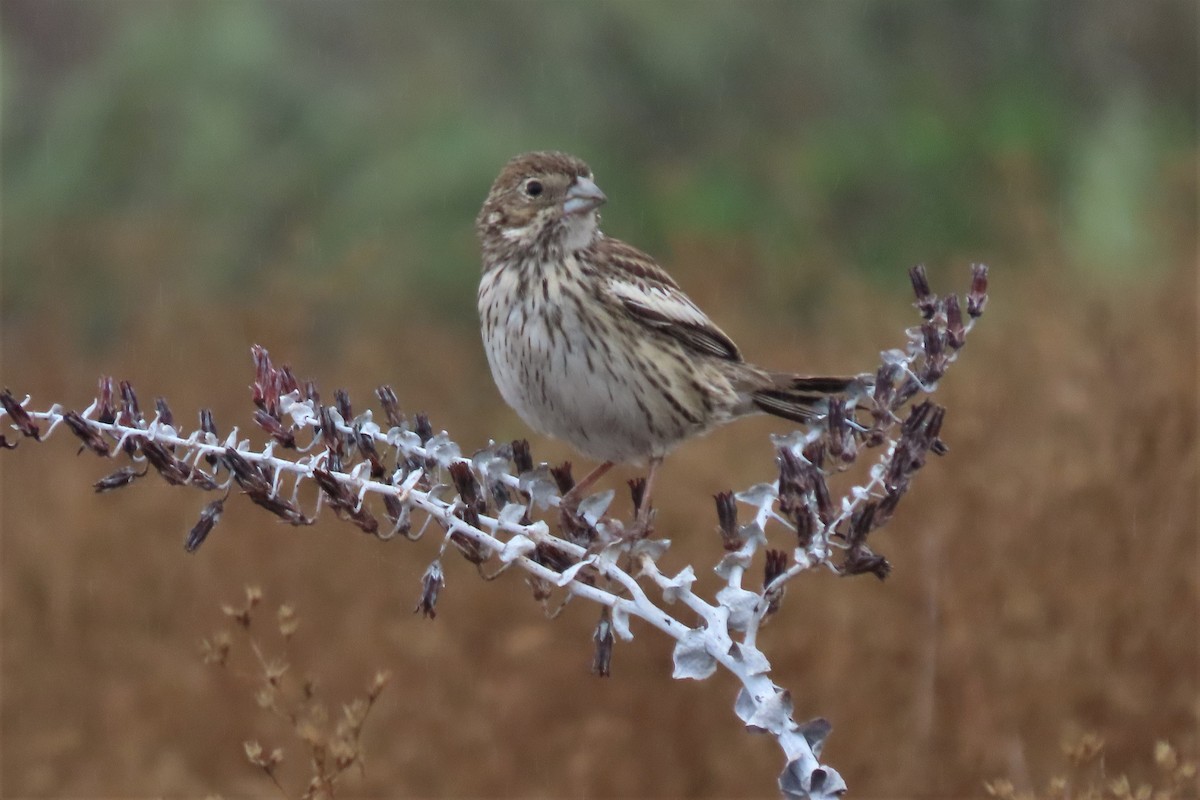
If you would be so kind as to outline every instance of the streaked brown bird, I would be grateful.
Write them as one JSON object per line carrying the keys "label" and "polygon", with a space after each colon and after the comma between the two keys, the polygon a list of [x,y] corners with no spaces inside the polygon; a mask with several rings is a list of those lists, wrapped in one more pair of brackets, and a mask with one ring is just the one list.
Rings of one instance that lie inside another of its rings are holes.
{"label": "streaked brown bird", "polygon": [[505,401],[537,432],[566,441],[585,456],[602,462],[564,497],[563,508],[574,511],[584,491],[615,463],[649,463],[650,470],[637,519],[646,522],[655,472],[663,457],[680,443],[739,417],[764,412],[804,424],[823,412],[826,396],[846,392],[853,378],[802,376],[768,371],[745,362],[736,344],[699,309],[650,255],[600,232],[597,209],[607,201],[586,162],[561,152],[531,152],[511,158],[496,179],[476,220],[484,267],[477,297],[483,338],[493,377]]}

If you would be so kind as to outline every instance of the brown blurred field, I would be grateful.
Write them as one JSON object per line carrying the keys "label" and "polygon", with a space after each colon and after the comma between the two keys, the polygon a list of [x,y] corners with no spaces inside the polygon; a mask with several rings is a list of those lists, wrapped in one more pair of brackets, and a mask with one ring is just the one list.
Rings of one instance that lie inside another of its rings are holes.
{"label": "brown blurred field", "polygon": [[[250,684],[201,663],[199,641],[224,624],[219,604],[237,601],[245,584],[261,585],[268,605],[295,603],[302,625],[289,656],[295,670],[315,673],[332,704],[350,699],[379,667],[395,673],[364,733],[368,770],[347,784],[345,796],[772,796],[781,758],[770,741],[744,733],[732,712],[733,681],[672,682],[668,642],[648,628],[617,648],[611,680],[588,674],[595,610],[579,602],[549,622],[515,574],[485,585],[466,563],[452,558],[438,617],[431,622],[410,613],[434,543],[378,542],[328,518],[312,529],[290,529],[235,497],[213,536],[195,556],[183,553],[182,538],[206,498],[151,478],[114,494],[96,496],[88,486],[113,467],[83,455],[65,433],[0,455],[3,606],[1,793],[6,797],[268,796],[273,787],[245,763],[241,742],[252,738],[288,752],[282,778],[297,796],[307,774],[302,752],[284,726],[256,708]],[[1039,787],[1062,766],[1062,741],[1085,730],[1105,737],[1108,772],[1148,778],[1154,741],[1166,738],[1193,754],[1199,741],[1195,263],[1187,263],[1161,281],[1134,279],[1106,289],[1052,266],[1019,273],[994,264],[991,308],[937,398],[948,407],[949,456],[930,465],[877,544],[895,565],[888,582],[815,575],[796,583],[763,640],[778,683],[793,690],[799,717],[826,715],[835,726],[825,754],[859,797],[970,797],[996,775]],[[5,329],[3,383],[35,400],[85,406],[100,372],[134,380],[145,406],[162,393],[183,421],[210,404],[222,429],[249,422],[250,343],[259,342],[329,392],[342,385],[361,408],[379,383],[393,383],[406,410],[427,410],[466,447],[526,434],[495,393],[474,334],[420,316],[331,313],[320,303],[350,276],[339,273],[320,286],[282,280],[245,307],[194,307],[168,289],[121,322],[122,352],[82,353],[65,331],[86,297],[76,291],[28,324]],[[898,267],[894,294],[831,278],[804,324],[757,312],[753,297],[739,293],[733,257],[679,277],[754,358],[773,365],[823,369],[866,368],[913,320]],[[753,419],[683,448],[661,476],[659,529],[676,542],[665,566],[712,565],[720,553],[710,495],[771,476],[770,421]],[[964,288],[966,268],[938,265],[934,288]],[[535,456],[569,457],[560,446],[535,440]],[[129,263],[153,261],[133,240]]]}

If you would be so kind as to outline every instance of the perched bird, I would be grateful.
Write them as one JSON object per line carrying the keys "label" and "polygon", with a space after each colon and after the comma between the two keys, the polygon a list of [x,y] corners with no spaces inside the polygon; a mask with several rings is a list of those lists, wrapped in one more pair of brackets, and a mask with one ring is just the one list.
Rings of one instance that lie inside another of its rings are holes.
{"label": "perched bird", "polygon": [[505,401],[537,432],[564,440],[600,465],[563,498],[563,507],[574,510],[584,491],[615,463],[651,464],[638,518],[645,519],[655,472],[663,457],[678,444],[742,416],[762,412],[803,423],[823,413],[826,396],[847,391],[854,379],[843,377],[809,377],[767,371],[744,361],[736,344],[699,309],[650,255],[600,232],[597,209],[607,201],[586,162],[561,152],[534,152],[513,157],[499,173],[475,222],[482,249],[482,276],[477,297],[482,335],[493,377]]}

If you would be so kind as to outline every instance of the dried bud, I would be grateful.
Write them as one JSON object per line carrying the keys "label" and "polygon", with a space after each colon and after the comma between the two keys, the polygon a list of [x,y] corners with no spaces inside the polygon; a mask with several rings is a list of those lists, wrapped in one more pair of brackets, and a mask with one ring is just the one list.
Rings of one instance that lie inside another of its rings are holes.
{"label": "dried bud", "polygon": [[732,552],[740,548],[742,542],[737,530],[737,508],[733,493],[729,491],[725,491],[714,495],[720,532],[724,550]]}
{"label": "dried bud", "polygon": [[877,504],[874,515],[874,525],[876,529],[880,528],[886,524],[892,516],[902,496],[900,492],[891,491],[886,493],[884,497]]}
{"label": "dried bud", "polygon": [[924,265],[919,263],[909,270],[909,275],[916,298],[915,304],[924,319],[931,319],[936,311],[938,298],[930,289]]}
{"label": "dried bud", "polygon": [[173,415],[165,397],[160,396],[155,399],[156,410],[160,423],[174,427],[174,422]]}
{"label": "dried bud", "polygon": [[206,474],[179,459],[168,449],[156,441],[139,438],[139,446],[148,461],[169,484],[176,485],[191,484],[207,491],[217,489],[216,483]]}
{"label": "dried bud", "polygon": [[779,470],[778,489],[780,509],[784,516],[790,519],[807,508],[808,474],[804,469],[805,462],[800,459],[789,448],[779,448],[778,453]]}
{"label": "dried bud", "polygon": [[234,476],[241,488],[248,493],[254,492],[269,493],[271,489],[271,483],[259,467],[250,461],[240,452],[231,447],[226,447],[222,458],[225,465]]}
{"label": "dried bud", "polygon": [[306,401],[310,401],[316,406],[321,404],[320,394],[317,386],[314,381],[309,380],[305,382],[303,395]]}
{"label": "dried bud", "polygon": [[254,416],[254,421],[278,443],[285,448],[296,449],[296,442],[294,433],[290,430],[285,428],[280,420],[262,409],[256,409]]}
{"label": "dried bud", "polygon": [[550,471],[561,494],[565,495],[573,489],[575,484],[572,474],[571,462],[563,462],[560,466],[551,467]]}
{"label": "dried bud", "polygon": [[98,481],[93,484],[96,493],[102,493],[126,486],[134,480],[147,474],[148,469],[138,473],[132,466],[125,466]]}
{"label": "dried bud", "polygon": [[376,447],[374,437],[357,428],[357,443],[359,452],[371,465],[371,479],[378,480],[384,477],[386,469]]}
{"label": "dried bud", "polygon": [[272,494],[272,481],[268,479],[262,470],[233,448],[227,447],[221,459],[245,493],[255,503],[295,526],[312,524],[313,520],[308,518],[292,503]]}
{"label": "dried bud", "polygon": [[479,510],[478,505],[480,501],[477,481],[469,465],[461,461],[449,464],[449,473],[458,493],[465,504],[475,510]]}
{"label": "dried bud", "polygon": [[135,391],[129,381],[121,381],[119,385],[122,399],[123,407],[122,417],[131,421],[125,424],[140,427],[144,420]]}
{"label": "dried bud", "polygon": [[819,527],[819,521],[815,513],[807,506],[803,506],[795,510],[790,518],[795,526],[797,534],[797,545],[802,549],[807,549]]}
{"label": "dried bud", "polygon": [[338,388],[335,392],[335,404],[344,421],[348,424],[353,418],[352,407],[346,390]]}
{"label": "dried bud", "polygon": [[199,520],[189,533],[185,541],[185,552],[194,553],[205,540],[218,521],[223,511],[224,497],[207,503],[201,513]]}
{"label": "dried bud", "polygon": [[847,550],[842,566],[842,574],[846,576],[869,573],[874,575],[882,581],[887,578],[891,570],[891,564],[883,557],[875,554],[863,544]]}
{"label": "dried bud", "polygon": [[[488,556],[482,545],[473,538],[459,531],[455,531],[449,538],[466,560],[478,566],[486,561]],[[477,528],[478,520],[477,514],[475,518]]]}
{"label": "dried bud", "polygon": [[344,439],[338,430],[337,424],[332,413],[333,407],[322,405],[318,409],[318,416],[322,441],[327,451],[329,468],[333,471],[343,472],[343,459],[345,447]]}
{"label": "dried bud", "polygon": [[513,461],[516,473],[519,475],[533,470],[533,462],[528,441],[524,439],[512,441]]}
{"label": "dried bud", "polygon": [[645,492],[648,480],[644,477],[636,477],[627,481],[631,494],[632,503],[635,513],[641,513],[642,509],[642,504],[645,498]]}
{"label": "dried bud", "polygon": [[785,551],[773,549],[767,549],[765,553],[766,558],[764,580],[763,585],[765,589],[768,586],[777,578],[786,571],[788,564],[788,556]]}
{"label": "dried bud", "polygon": [[254,405],[272,415],[275,415],[275,407],[278,397],[274,392],[276,383],[275,376],[268,351],[255,343],[251,349],[255,370],[255,379],[252,387],[252,397]]}
{"label": "dried bud", "polygon": [[[780,576],[787,571],[789,559],[787,553],[781,550],[767,549],[765,555],[764,581],[763,586],[765,590]],[[764,615],[764,619],[773,615],[778,611],[785,592],[785,587],[781,585],[772,589],[766,593],[767,607]]]}
{"label": "dried bud", "polygon": [[98,421],[105,424],[112,424],[116,418],[116,414],[113,402],[113,380],[111,376],[102,376],[99,380],[98,415],[97,416]]}
{"label": "dried bud", "polygon": [[937,440],[945,417],[946,408],[935,403],[925,428],[925,437],[930,446]]}
{"label": "dried bud", "polygon": [[63,420],[71,431],[82,441],[83,447],[91,450],[97,455],[106,457],[110,455],[108,445],[101,435],[93,428],[76,412],[70,411],[63,416]]}
{"label": "dried bud", "polygon": [[299,384],[289,365],[285,365],[278,370],[276,380],[278,393],[282,396],[299,391]]}
{"label": "dried bud", "polygon": [[615,640],[612,627],[611,610],[607,605],[601,608],[601,615],[594,632],[593,639],[596,645],[592,662],[592,673],[600,677],[609,677],[611,673],[611,664]]}
{"label": "dried bud", "polygon": [[512,501],[511,495],[507,487],[501,482],[497,480],[492,482],[490,486],[493,506],[497,509],[502,509]]}
{"label": "dried bud", "polygon": [[398,399],[392,387],[388,385],[384,385],[376,388],[376,395],[382,406],[389,426],[394,427],[404,427],[406,420],[399,410]]}
{"label": "dried bud", "polygon": [[[216,439],[219,435],[215,423],[212,410],[207,408],[202,408],[199,413],[200,428],[203,432],[210,434]],[[206,462],[211,466],[215,466],[218,462],[218,457],[215,453],[210,453],[205,456]]]}
{"label": "dried bud", "polygon": [[358,503],[356,498],[342,481],[338,480],[330,470],[318,467],[313,469],[312,475],[328,501],[340,518],[351,521],[367,534],[378,534],[378,522],[373,515]]}
{"label": "dried bud", "polygon": [[23,407],[13,396],[6,387],[0,394],[0,403],[10,418],[13,426],[17,428],[24,436],[33,438],[40,441],[40,432],[38,427]]}
{"label": "dried bud", "polygon": [[873,397],[876,407],[881,410],[888,409],[895,395],[895,382],[901,372],[900,366],[893,362],[887,362],[880,366],[875,377]]}
{"label": "dried bud", "polygon": [[949,347],[954,350],[960,349],[965,343],[966,332],[963,323],[960,303],[957,295],[949,295],[945,301],[946,323],[946,341]]}
{"label": "dried bud", "polygon": [[870,501],[856,509],[851,516],[848,541],[853,545],[863,542],[867,536],[875,527],[875,516],[878,505],[875,501]]}
{"label": "dried bud", "polygon": [[576,563],[574,559],[560,550],[551,543],[545,542],[539,542],[530,557],[537,563],[559,573],[565,571]]}
{"label": "dried bud", "polygon": [[977,318],[982,314],[987,304],[988,276],[988,267],[984,264],[971,264],[972,284],[967,297],[967,312],[970,317]]}
{"label": "dried bud", "polygon": [[419,413],[415,416],[414,423],[414,431],[418,436],[423,446],[433,437],[434,433],[430,420],[427,414],[423,413]]}
{"label": "dried bud", "polygon": [[442,561],[438,560],[426,567],[425,574],[421,576],[421,596],[413,610],[414,615],[419,612],[431,620],[437,615],[438,597],[446,583],[445,575],[442,571]]}
{"label": "dried bud", "polygon": [[943,356],[945,340],[939,327],[934,322],[927,322],[922,325],[923,343],[925,355],[931,361],[937,361]]}
{"label": "dried bud", "polygon": [[[809,480],[813,490],[818,516],[822,524],[828,524],[835,515],[835,509],[824,474],[815,468],[809,467]],[[853,445],[853,440],[849,439],[847,445]],[[847,453],[852,453],[848,447]],[[850,460],[854,460],[852,454]]]}

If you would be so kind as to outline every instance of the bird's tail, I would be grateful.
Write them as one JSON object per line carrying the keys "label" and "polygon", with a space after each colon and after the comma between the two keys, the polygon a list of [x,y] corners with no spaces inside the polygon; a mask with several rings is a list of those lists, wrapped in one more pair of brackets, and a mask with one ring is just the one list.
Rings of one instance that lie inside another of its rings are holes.
{"label": "bird's tail", "polygon": [[815,377],[780,374],[772,374],[774,385],[754,392],[751,397],[754,405],[763,412],[799,423],[806,423],[827,412],[827,397],[845,394],[861,382],[857,379],[848,377]]}

